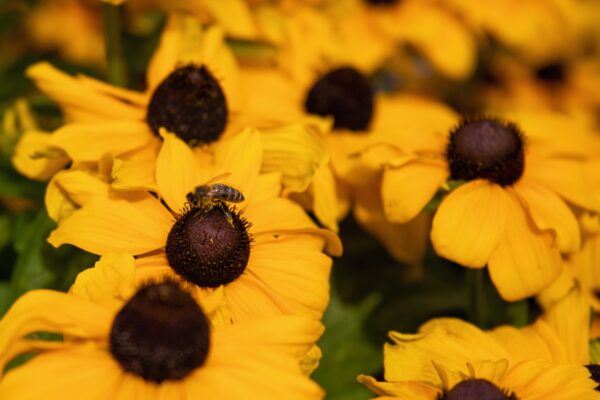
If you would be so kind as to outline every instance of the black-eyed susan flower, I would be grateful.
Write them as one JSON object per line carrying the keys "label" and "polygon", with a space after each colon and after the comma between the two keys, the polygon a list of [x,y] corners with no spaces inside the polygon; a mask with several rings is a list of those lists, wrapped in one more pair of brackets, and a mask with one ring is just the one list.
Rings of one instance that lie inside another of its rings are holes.
{"label": "black-eyed susan flower", "polygon": [[[281,197],[281,174],[260,174],[262,148],[259,132],[249,130],[220,143],[214,156],[204,153],[203,163],[181,139],[172,134],[164,133],[164,142],[157,160],[156,178],[158,198],[143,191],[120,194],[98,180],[95,185],[88,185],[89,176],[68,174],[57,183],[82,207],[61,221],[48,240],[55,246],[70,243],[96,254],[120,252],[136,255],[140,275],[173,275],[196,285],[194,292],[200,298],[221,290],[228,305],[233,322],[278,314],[301,314],[320,318],[328,302],[329,294],[328,281],[331,259],[322,253],[324,245],[332,255],[342,253],[339,238],[329,231],[317,228],[300,207],[291,201]],[[197,187],[211,181],[216,176],[218,183],[227,185],[243,195],[244,202],[231,203],[226,200],[206,209],[193,205]],[[62,204],[48,204],[49,210],[60,208]]]}
{"label": "black-eyed susan flower", "polygon": [[384,347],[385,381],[379,382],[369,376],[360,376],[359,381],[366,385],[379,395],[410,399],[458,399],[471,398],[508,400],[545,398],[558,399],[600,399],[600,392],[595,390],[594,366],[587,365],[589,361],[587,325],[589,321],[589,304],[579,291],[574,290],[560,303],[556,304],[534,323],[521,329],[510,326],[502,326],[490,331],[483,331],[473,325],[454,318],[442,318],[433,320],[423,325],[417,334],[389,333],[393,343]]}
{"label": "black-eyed susan flower", "polygon": [[[147,281],[136,288],[124,285],[117,275],[96,270],[98,266],[79,279],[68,294],[46,290],[32,291],[20,298],[0,322],[0,364],[3,370],[9,361],[22,354],[33,354],[34,358],[25,364],[4,373],[0,379],[0,397],[8,399],[120,399],[143,398],[147,399],[216,398],[289,398],[306,399],[321,398],[323,394],[320,388],[301,372],[296,355],[306,352],[322,332],[322,326],[316,321],[293,316],[270,318],[229,326],[214,325],[209,321],[210,304],[199,305],[184,285],[172,280]],[[119,263],[128,257],[112,256],[102,261],[114,271],[125,271]],[[29,335],[39,332],[58,334],[62,339],[54,341],[32,339]]]}
{"label": "black-eyed susan flower", "polygon": [[[220,140],[238,133],[245,127],[260,125],[262,116],[254,116],[248,112],[251,108],[242,106],[255,94],[240,92],[237,64],[232,53],[225,43],[223,30],[217,26],[203,27],[194,18],[175,15],[170,18],[159,45],[148,68],[148,88],[143,94],[112,86],[84,76],[71,77],[44,63],[29,67],[28,74],[45,93],[58,102],[64,112],[68,123],[51,134],[40,132],[29,132],[24,135],[15,152],[13,163],[22,173],[31,178],[44,178],[53,175],[70,160],[76,165],[82,163],[97,163],[107,154],[115,159],[114,170],[110,172],[116,189],[155,189],[154,173],[156,158],[162,145],[161,128],[173,133],[191,147],[210,148]],[[327,155],[321,139],[303,124],[286,121],[279,125],[263,130],[265,170],[275,169],[284,173],[284,184],[295,192],[305,191],[311,182],[313,175],[327,163]],[[335,222],[323,221],[327,225],[335,229]]]}
{"label": "black-eyed susan flower", "polygon": [[474,71],[477,48],[475,37],[466,25],[449,8],[434,1],[393,0],[389,1],[365,0],[345,0],[331,3],[326,9],[334,25],[349,30],[355,30],[357,26],[362,27],[362,35],[370,38],[371,43],[356,42],[350,47],[357,55],[363,51],[368,54],[372,51],[368,48],[387,45],[387,49],[395,49],[391,52],[388,50],[387,55],[392,55],[401,46],[409,47],[417,52],[428,63],[428,67],[451,79],[459,80],[467,78]]}
{"label": "black-eyed susan flower", "polygon": [[560,254],[578,251],[580,244],[579,226],[567,203],[588,210],[597,210],[600,205],[596,196],[588,189],[591,181],[585,172],[586,161],[595,158],[598,142],[585,127],[565,117],[545,114],[514,114],[509,120],[481,117],[461,120],[455,113],[441,105],[406,97],[404,101],[404,112],[398,115],[396,129],[387,136],[380,136],[377,147],[385,147],[392,152],[380,161],[385,165],[381,190],[384,208],[389,220],[402,223],[416,218],[442,187],[450,193],[444,196],[434,216],[431,237],[436,253],[469,268],[481,268],[487,265],[493,282],[504,299],[515,300],[536,294],[556,279],[560,271]]}
{"label": "black-eyed susan flower", "polygon": [[74,0],[60,0],[56,1],[39,1],[27,12],[23,30],[25,41],[36,52],[56,52],[69,61],[85,65],[94,65],[99,66],[105,64],[105,55],[102,26],[102,16],[99,9],[89,2]]}

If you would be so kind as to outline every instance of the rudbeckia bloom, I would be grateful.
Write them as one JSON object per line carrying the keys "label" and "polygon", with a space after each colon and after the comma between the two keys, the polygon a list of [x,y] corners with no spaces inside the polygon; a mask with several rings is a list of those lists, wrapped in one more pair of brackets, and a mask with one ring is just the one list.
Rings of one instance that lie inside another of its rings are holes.
{"label": "rudbeckia bloom", "polygon": [[[474,36],[463,22],[445,6],[433,1],[405,0],[346,0],[336,2],[328,7],[324,7],[332,20],[332,24],[348,31],[360,27],[362,35],[370,38],[370,42],[360,42],[352,48],[358,55],[363,51],[369,54],[369,46],[379,46],[383,43],[387,44],[388,49],[397,49],[401,44],[410,47],[426,60],[432,68],[450,79],[459,80],[467,78],[474,71],[477,47]],[[388,52],[388,57],[394,53]]]}
{"label": "rudbeckia bloom", "polygon": [[586,325],[589,320],[589,304],[579,291],[573,291],[562,303],[556,304],[533,324],[520,329],[512,326],[502,326],[490,331],[483,331],[473,325],[454,318],[442,318],[433,320],[423,325],[417,334],[389,333],[393,344],[386,344],[384,350],[385,382],[379,382],[369,376],[359,376],[359,380],[379,395],[408,399],[463,399],[467,398],[512,400],[537,399],[600,399],[600,392],[596,391],[594,366],[586,365],[589,361]]}
{"label": "rudbeckia bloom", "polygon": [[[262,150],[260,134],[252,129],[221,142],[214,157],[206,154],[202,164],[185,143],[173,134],[163,133],[165,141],[158,156],[156,174],[158,198],[145,192],[115,192],[100,184],[88,185],[89,178],[83,179],[73,176],[58,183],[83,206],[61,221],[48,240],[54,247],[68,242],[97,255],[120,252],[138,256],[139,274],[146,276],[171,275],[195,284],[194,294],[201,297],[221,292],[230,309],[230,320],[234,322],[268,316],[284,314],[301,314],[320,318],[328,302],[331,259],[322,253],[324,245],[332,255],[342,253],[338,237],[330,231],[317,228],[301,208],[290,200],[281,197],[281,174],[259,174]],[[216,177],[218,183],[240,192],[244,200],[227,198],[206,209],[193,203],[203,199],[196,189]]]}
{"label": "rudbeckia bloom", "polygon": [[[36,179],[51,176],[70,160],[76,165],[83,163],[97,163],[107,154],[114,157],[118,164],[112,172],[117,189],[155,189],[154,173],[156,158],[163,142],[159,132],[163,128],[176,135],[191,147],[211,149],[220,140],[239,133],[247,126],[256,126],[260,121],[250,116],[244,107],[244,94],[239,88],[237,64],[232,53],[225,43],[222,29],[214,25],[204,29],[194,18],[173,15],[169,20],[157,49],[148,68],[148,88],[143,94],[112,86],[84,76],[71,77],[44,63],[29,67],[28,74],[45,93],[58,102],[63,110],[68,123],[51,134],[40,132],[26,132],[16,149],[12,162],[24,175]],[[328,161],[325,147],[311,129],[301,124],[286,121],[278,126],[263,130],[265,171],[278,170],[284,172],[284,184],[298,191],[305,191],[310,183],[314,174]],[[249,102],[253,93],[247,93]]]}
{"label": "rudbeckia bloom", "polygon": [[[236,399],[243,398],[274,398],[317,399],[323,396],[321,389],[300,371],[296,356],[310,348],[323,330],[318,322],[294,316],[286,316],[264,319],[231,326],[216,326],[209,323],[210,304],[199,305],[185,287],[172,280],[146,282],[131,292],[118,281],[109,282],[115,286],[95,285],[93,279],[79,279],[69,294],[46,290],[30,291],[17,301],[0,322],[0,365],[3,370],[7,363],[20,354],[35,354],[34,359],[5,373],[0,380],[0,396],[4,399],[167,399],[200,398]],[[32,339],[27,335],[43,332],[61,335],[61,340],[49,341]],[[95,276],[105,283],[101,276]]]}
{"label": "rudbeckia bloom", "polygon": [[[441,202],[434,216],[431,237],[434,248],[439,255],[469,268],[481,268],[488,265],[491,278],[503,298],[507,300],[521,299],[538,293],[556,279],[560,271],[560,254],[579,250],[580,238],[578,223],[566,202],[586,210],[599,210],[599,199],[589,190],[591,181],[584,171],[586,161],[594,158],[598,150],[598,142],[586,128],[565,117],[545,114],[514,114],[507,120],[483,117],[462,119],[442,105],[406,97],[399,113],[395,131],[372,140],[390,151],[383,163],[384,172],[381,190],[385,211],[390,221],[403,223],[416,217],[441,189]],[[459,187],[446,194],[455,184]]]}
{"label": "rudbeckia bloom", "polygon": [[[278,68],[247,66],[242,67],[240,75],[242,85],[246,91],[255,93],[255,100],[247,105],[253,109],[248,111],[250,115],[261,115],[264,124],[278,124],[285,120],[305,121],[318,127],[326,143],[331,159],[331,168],[318,170],[314,177],[313,190],[316,205],[323,204],[323,208],[328,205],[329,215],[336,218],[334,202],[338,202],[338,218],[343,217],[348,210],[350,200],[355,202],[354,215],[361,225],[380,240],[394,257],[403,262],[418,263],[424,253],[428,223],[427,218],[422,218],[403,225],[389,223],[383,214],[380,199],[377,194],[381,179],[380,158],[390,153],[379,146],[361,160],[357,155],[360,151],[374,143],[372,137],[378,133],[392,135],[397,128],[397,118],[404,104],[391,95],[376,92],[368,77],[374,71],[351,64],[337,64],[330,60],[322,59],[320,68],[315,70],[306,65],[282,65]],[[333,185],[329,183],[335,176],[338,194],[330,192]],[[329,123],[334,129],[322,129]]]}

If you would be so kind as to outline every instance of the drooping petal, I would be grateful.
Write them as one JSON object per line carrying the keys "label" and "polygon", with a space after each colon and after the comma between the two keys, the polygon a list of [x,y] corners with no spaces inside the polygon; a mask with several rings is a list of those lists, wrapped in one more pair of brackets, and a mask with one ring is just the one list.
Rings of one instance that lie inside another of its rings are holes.
{"label": "drooping petal", "polygon": [[49,352],[39,355],[24,365],[10,371],[0,382],[0,397],[4,399],[19,400],[32,400],[37,399],[60,400],[75,398],[83,400],[112,399],[115,393],[115,389],[122,376],[121,370],[108,352],[83,346],[77,348]]}
{"label": "drooping petal", "polygon": [[143,122],[122,120],[118,121],[97,122],[93,124],[83,123],[68,124],[60,128],[53,133],[50,141],[50,145],[63,149],[73,161],[84,161],[97,162],[104,154],[118,155],[144,146],[150,143],[153,137],[147,125]]}
{"label": "drooping petal", "polygon": [[503,188],[495,184],[482,180],[475,180],[459,187],[449,194],[442,202],[434,218],[431,236],[434,248],[439,255],[467,267],[478,268],[484,267],[501,239],[509,216],[508,197]]}
{"label": "drooping petal", "polygon": [[378,397],[378,400],[390,400],[400,398],[410,400],[433,399],[439,397],[441,390],[435,385],[427,382],[415,381],[389,382],[381,382],[369,376],[363,375],[359,375],[356,380],[365,386],[376,394],[384,397]]}
{"label": "drooping petal", "polygon": [[553,241],[550,233],[540,231],[527,220],[525,211],[514,193],[509,193],[506,201],[508,213],[503,234],[489,258],[489,270],[492,281],[503,298],[509,301],[519,300],[538,293],[552,283],[558,276],[560,272],[560,255],[557,247],[553,245]]}
{"label": "drooping petal", "polygon": [[552,229],[556,234],[559,249],[563,252],[574,252],[579,250],[581,244],[579,227],[576,219],[573,213],[559,196],[550,190],[532,180],[524,178],[519,181],[515,186],[515,190],[524,200],[524,205],[528,210],[536,225],[541,230]]}
{"label": "drooping petal", "polygon": [[416,217],[433,197],[436,193],[442,184],[448,178],[449,173],[444,164],[440,162],[414,161],[396,168],[392,167],[388,168],[384,171],[382,185],[381,189],[384,209],[388,218],[391,222],[404,223]]}
{"label": "drooping petal", "polygon": [[161,248],[165,245],[168,233],[173,223],[173,217],[156,199],[148,195],[144,199],[138,201],[97,199],[83,208],[75,212],[61,223],[51,234],[48,240],[55,248],[66,243],[75,245],[87,251],[101,255],[112,253],[125,253],[137,255]]}
{"label": "drooping petal", "polygon": [[24,133],[18,142],[14,150],[11,160],[13,165],[18,172],[31,179],[38,180],[47,180],[68,164],[69,158],[64,151],[51,145],[52,135],[47,133],[35,131],[29,131]]}
{"label": "drooping petal", "polygon": [[183,208],[186,201],[186,197],[187,193],[194,191],[195,187],[201,184],[201,174],[194,155],[189,147],[180,139],[175,135],[162,130],[162,134],[164,141],[156,162],[156,181],[161,196],[173,211],[177,212]]}

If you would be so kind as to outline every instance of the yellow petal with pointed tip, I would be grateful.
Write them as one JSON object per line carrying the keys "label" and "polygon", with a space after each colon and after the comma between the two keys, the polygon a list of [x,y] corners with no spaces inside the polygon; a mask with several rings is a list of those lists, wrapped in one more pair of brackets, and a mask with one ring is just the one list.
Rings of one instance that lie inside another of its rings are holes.
{"label": "yellow petal with pointed tip", "polygon": [[454,190],[441,203],[434,218],[431,236],[434,248],[439,255],[467,267],[476,268],[484,267],[504,234],[509,216],[508,197],[504,189],[497,185],[483,180],[476,180],[467,183]]}

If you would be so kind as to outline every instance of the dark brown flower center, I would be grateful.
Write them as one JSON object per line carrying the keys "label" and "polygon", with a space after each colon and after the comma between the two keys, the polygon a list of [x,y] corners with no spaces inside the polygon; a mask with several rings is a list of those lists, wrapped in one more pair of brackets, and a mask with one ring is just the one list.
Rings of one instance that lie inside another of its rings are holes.
{"label": "dark brown flower center", "polygon": [[600,365],[594,364],[589,364],[591,365],[586,365],[586,367],[589,371],[591,375],[590,378],[595,381],[598,385],[595,389],[596,391],[600,391]]}
{"label": "dark brown flower center", "polygon": [[367,129],[372,118],[374,101],[373,91],[367,78],[356,69],[349,67],[342,67],[329,72],[317,80],[309,91],[305,101],[305,108],[307,112],[323,116],[334,116],[334,127],[355,131],[359,131]]}
{"label": "dark brown flower center", "polygon": [[188,65],[175,70],[161,82],[155,90],[150,101],[147,112],[147,122],[154,133],[158,136],[160,127],[173,133],[190,145],[195,146],[217,141],[225,129],[227,123],[228,111],[225,95],[219,83],[205,66]]}
{"label": "dark brown flower center", "polygon": [[141,288],[124,306],[115,317],[110,334],[110,350],[113,356],[125,371],[138,375],[147,381],[159,383],[168,380],[179,380],[184,378],[193,370],[203,365],[208,355],[210,342],[208,322],[203,312],[194,299],[175,282],[167,281],[162,283],[153,283]]}
{"label": "dark brown flower center", "polygon": [[464,119],[450,134],[449,142],[446,151],[446,155],[449,165],[452,179],[463,180],[486,179],[503,186],[511,185],[521,177],[524,169],[524,138],[518,128],[512,123],[505,123],[492,118]]}
{"label": "dark brown flower center", "polygon": [[166,248],[166,253],[169,264],[176,272],[187,280],[201,287],[216,287],[232,282],[244,272],[249,258],[251,241],[248,231],[249,224],[236,212],[223,203],[207,211],[200,208],[193,207],[181,216],[172,227],[167,239]]}
{"label": "dark brown flower center", "polygon": [[499,388],[492,383],[484,379],[467,379],[454,386],[450,391],[446,392],[439,397],[439,400],[517,400],[517,397],[513,394]]}

